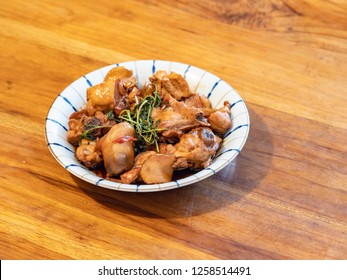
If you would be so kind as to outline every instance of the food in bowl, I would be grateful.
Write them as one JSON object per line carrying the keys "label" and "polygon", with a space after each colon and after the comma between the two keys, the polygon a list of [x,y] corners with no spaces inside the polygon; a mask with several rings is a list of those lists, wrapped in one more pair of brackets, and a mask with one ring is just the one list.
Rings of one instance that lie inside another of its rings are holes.
{"label": "food in bowl", "polygon": [[86,97],[87,102],[84,108],[71,114],[68,123],[67,141],[76,148],[75,153],[76,158],[87,168],[94,171],[98,176],[125,184],[153,184],[170,182],[174,173],[178,170],[187,169],[202,169],[208,167],[211,163],[222,143],[224,134],[231,128],[231,106],[227,100],[220,108],[212,108],[210,101],[207,97],[192,91],[183,76],[174,72],[169,73],[163,70],[156,71],[141,88],[138,84],[132,71],[122,66],[116,66],[109,71],[102,82],[87,88]]}

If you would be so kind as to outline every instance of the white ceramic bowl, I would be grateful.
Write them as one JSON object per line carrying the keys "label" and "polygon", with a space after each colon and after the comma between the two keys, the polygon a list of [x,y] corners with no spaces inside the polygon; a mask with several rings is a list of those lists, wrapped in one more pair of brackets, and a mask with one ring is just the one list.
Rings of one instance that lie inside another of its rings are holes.
{"label": "white ceramic bowl", "polygon": [[[87,74],[75,81],[62,91],[55,100],[49,110],[46,120],[46,125],[45,129],[47,145],[52,154],[61,165],[68,171],[81,179],[97,186],[120,191],[143,192],[150,192],[167,190],[180,187],[198,182],[216,173],[226,166],[239,154],[247,139],[250,126],[250,120],[246,105],[238,93],[228,84],[216,76],[206,71],[193,66],[175,62],[156,60],[142,60],[121,63],[107,66],[99,69]],[[226,133],[221,148],[209,167],[184,178],[166,183],[146,185],[124,184],[111,181],[98,177],[94,173],[83,166],[75,157],[74,152],[75,148],[67,142],[66,137],[68,129],[68,121],[70,114],[84,107],[86,103],[86,89],[91,86],[102,82],[108,71],[115,66],[123,66],[132,71],[137,80],[140,88],[156,70],[172,71],[181,74],[188,82],[192,91],[205,95],[209,98],[214,108],[218,108],[223,106],[224,101],[229,101],[231,108],[232,128]]]}

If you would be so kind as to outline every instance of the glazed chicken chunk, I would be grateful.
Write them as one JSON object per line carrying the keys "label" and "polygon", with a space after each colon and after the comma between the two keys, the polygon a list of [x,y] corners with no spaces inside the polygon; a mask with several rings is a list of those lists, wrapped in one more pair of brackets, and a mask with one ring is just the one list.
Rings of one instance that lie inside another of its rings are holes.
{"label": "glazed chicken chunk", "polygon": [[226,101],[225,103],[224,101],[224,106],[220,109],[214,112],[209,116],[208,121],[210,124],[212,129],[219,134],[222,135],[227,132],[228,129],[231,128],[232,124],[231,119],[230,105],[228,101]]}
{"label": "glazed chicken chunk", "polygon": [[186,80],[179,74],[172,72],[169,75],[166,71],[160,70],[155,73],[149,80],[155,85],[157,90],[160,92],[162,96],[166,96],[164,95],[169,94],[177,100],[181,100],[182,98],[186,98],[190,96],[191,92],[188,84]]}
{"label": "glazed chicken chunk", "polygon": [[142,181],[148,184],[157,183],[162,183],[171,181],[173,173],[173,165],[175,158],[173,154],[165,154],[157,153],[154,151],[147,151],[139,154],[135,159],[135,163],[133,168],[127,172],[123,173],[120,177],[123,184],[124,183],[129,184],[137,180]]}
{"label": "glazed chicken chunk", "polygon": [[139,154],[135,157],[135,161],[133,166],[132,169],[124,173],[120,176],[122,183],[129,184],[135,181],[139,178],[142,166],[149,156],[156,154],[156,152],[154,151],[146,151]]}
{"label": "glazed chicken chunk", "polygon": [[93,115],[96,111],[101,111],[106,112],[113,109],[114,103],[114,99],[115,83],[113,82],[105,82],[92,86],[87,89],[87,108],[89,115]]}
{"label": "glazed chicken chunk", "polygon": [[134,128],[130,124],[126,122],[122,122],[113,126],[111,130],[103,137],[105,137],[102,141],[102,149],[101,147],[104,163],[105,169],[108,177],[116,176],[124,172],[129,170],[133,167],[134,161],[134,148],[132,142],[127,140],[123,141],[117,141],[120,139],[128,137],[134,140],[135,134]]}
{"label": "glazed chicken chunk", "polygon": [[170,97],[169,106],[163,108],[155,108],[152,113],[152,116],[154,123],[158,123],[158,128],[163,136],[167,138],[180,137],[186,132],[193,128],[200,126],[209,126],[206,120],[203,116],[203,112],[199,108],[191,107],[187,107],[184,102],[180,102]]}
{"label": "glazed chicken chunk", "polygon": [[129,70],[122,66],[118,66],[120,67],[115,67],[110,70],[107,74],[104,79],[104,82],[114,82],[118,79],[128,78],[132,77],[133,74],[131,70]]}
{"label": "glazed chicken chunk", "polygon": [[192,130],[190,132],[183,135],[178,143],[174,146],[175,148],[174,156],[175,156],[177,160],[174,165],[174,169],[180,169],[189,167],[198,168],[204,168],[208,166],[218,149],[222,140],[222,139],[214,134],[210,128],[204,127],[200,127]]}
{"label": "glazed chicken chunk", "polygon": [[[82,110],[71,114],[68,122],[69,128],[67,135],[67,139],[69,143],[75,146],[80,145],[80,142],[83,138],[83,134],[89,131],[91,132],[87,134],[91,138],[97,139],[96,138],[100,137],[107,132],[112,125],[114,125],[114,121],[109,121],[105,114],[100,111],[96,111],[93,116],[89,116],[86,110]],[[100,127],[96,129],[90,129],[93,127]]]}
{"label": "glazed chicken chunk", "polygon": [[108,72],[103,82],[99,84],[92,86],[87,89],[87,103],[86,108],[90,116],[94,114],[97,111],[101,111],[105,113],[111,110],[115,110],[118,114],[124,109],[128,108],[130,103],[135,102],[135,96],[139,96],[140,92],[137,88],[136,81],[135,77],[132,77],[132,71],[128,70],[123,67],[115,67]]}
{"label": "glazed chicken chunk", "polygon": [[102,156],[101,151],[97,149],[96,141],[91,141],[84,139],[81,142],[81,143],[77,149],[76,150],[76,157],[79,161],[83,162],[86,167],[88,168],[92,168],[92,169],[98,166],[102,161]]}
{"label": "glazed chicken chunk", "polygon": [[207,117],[216,110],[212,108],[210,100],[206,97],[195,93],[196,94],[193,94],[188,98],[185,99],[184,102],[187,107],[194,108],[198,108],[203,112],[203,116],[206,117]]}
{"label": "glazed chicken chunk", "polygon": [[173,164],[176,158],[172,155],[164,154],[156,154],[154,155],[150,155],[145,161],[142,166],[141,170],[140,175],[143,181],[148,184],[159,183],[163,183],[171,181],[173,173]]}

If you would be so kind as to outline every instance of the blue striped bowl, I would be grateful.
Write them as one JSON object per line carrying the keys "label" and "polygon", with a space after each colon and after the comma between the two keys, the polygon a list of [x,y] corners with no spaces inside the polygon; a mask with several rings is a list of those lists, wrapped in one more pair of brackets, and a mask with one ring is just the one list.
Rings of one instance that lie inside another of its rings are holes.
{"label": "blue striped bowl", "polygon": [[[156,60],[141,60],[121,63],[107,66],[99,69],[87,74],[75,81],[60,93],[50,108],[46,120],[46,125],[45,129],[47,145],[50,151],[57,161],[68,171],[81,179],[97,186],[120,191],[143,192],[150,192],[167,190],[195,183],[208,177],[216,173],[226,166],[239,154],[247,139],[250,125],[250,120],[246,105],[238,93],[229,85],[225,81],[206,71],[193,66],[175,62]],[[188,82],[192,91],[203,94],[209,98],[214,108],[222,107],[226,99],[231,105],[232,128],[225,135],[223,143],[219,151],[209,167],[184,178],[166,183],[149,185],[123,184],[107,180],[97,176],[77,161],[74,154],[74,147],[67,142],[66,138],[69,116],[74,112],[84,107],[86,103],[86,89],[91,86],[102,82],[108,71],[115,66],[123,66],[133,71],[134,76],[136,77],[140,88],[145,83],[152,74],[158,70],[172,71],[181,74]]]}

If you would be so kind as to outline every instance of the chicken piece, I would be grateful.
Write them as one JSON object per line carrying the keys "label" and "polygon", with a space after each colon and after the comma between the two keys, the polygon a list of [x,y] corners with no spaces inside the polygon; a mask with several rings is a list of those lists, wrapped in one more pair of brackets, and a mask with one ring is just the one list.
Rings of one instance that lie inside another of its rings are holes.
{"label": "chicken piece", "polygon": [[[119,90],[118,87],[119,86],[116,86],[114,96],[114,107],[113,109],[116,115],[119,115],[123,110],[128,109],[130,105],[127,98],[127,95],[121,95]],[[120,80],[116,81],[116,84],[120,82],[118,81]]]}
{"label": "chicken piece", "polygon": [[100,138],[101,137],[108,132],[108,131],[116,122],[112,120],[108,120],[107,116],[100,111],[96,111],[94,116],[88,116],[85,109],[74,113],[70,117],[68,122],[69,128],[67,135],[67,139],[69,143],[75,146],[78,146],[81,139],[84,133],[88,131],[88,135],[87,138],[92,139]]}
{"label": "chicken piece", "polygon": [[136,84],[136,79],[133,77],[129,78],[125,78],[120,80],[119,79],[115,81],[116,87],[115,85],[114,100],[114,112],[118,115],[124,110],[130,108],[131,104],[135,104],[137,99],[140,95],[141,93]]}
{"label": "chicken piece", "polygon": [[172,166],[176,158],[172,155],[156,154],[154,155],[150,155],[144,162],[140,171],[140,175],[143,181],[147,184],[152,184],[169,182],[172,180],[173,170]]}
{"label": "chicken piece", "polygon": [[80,110],[80,111],[72,113],[70,116],[68,123],[69,129],[67,133],[67,140],[70,144],[74,146],[78,146],[84,130],[84,124],[82,120],[85,118],[87,113],[86,110]]}
{"label": "chicken piece", "polygon": [[[166,155],[170,156],[166,158],[164,154],[159,154],[154,151],[147,151],[143,152],[136,156],[134,165],[132,169],[124,173],[120,176],[122,183],[129,184],[133,183],[135,181],[140,177],[146,183],[160,183],[166,180],[171,181],[173,170],[171,167],[175,159],[172,153]],[[155,156],[155,158],[151,159],[149,163],[145,162],[152,156]],[[142,169],[145,163],[146,163],[145,168],[148,168],[142,172]],[[159,160],[161,165],[158,170],[157,164],[159,164]],[[142,178],[142,174],[146,178],[144,179]],[[173,147],[172,145],[169,146]]]}
{"label": "chicken piece", "polygon": [[74,112],[70,115],[69,119],[74,119],[78,120],[82,118],[82,117],[87,115],[87,111],[85,109],[81,109],[81,110]]}
{"label": "chicken piece", "polygon": [[141,92],[140,91],[137,87],[137,82],[134,76],[130,78],[120,80],[120,82],[118,86],[121,95],[127,95],[128,102],[131,104],[136,102],[136,98],[140,96]]}
{"label": "chicken piece", "polygon": [[139,89],[136,87],[135,87],[129,92],[128,99],[130,104],[138,103],[136,102],[140,99],[137,98],[139,97],[141,93]]}
{"label": "chicken piece", "polygon": [[[118,175],[125,171],[129,170],[133,167],[134,161],[134,149],[133,145],[131,141],[119,141],[117,140],[123,137],[128,140],[134,139],[135,133],[134,129],[130,124],[126,122],[122,122],[112,127],[108,133],[104,137],[101,148],[104,161],[104,165],[107,173],[107,177],[110,177]],[[127,139],[125,136],[129,136]]]}
{"label": "chicken piece", "polygon": [[206,97],[202,95],[196,94],[192,94],[192,95],[184,100],[184,104],[185,103],[187,107],[192,107],[199,108],[203,113],[204,117],[208,117],[211,113],[215,111],[216,110],[211,107],[211,103],[210,100]]}
{"label": "chicken piece", "polygon": [[90,115],[94,115],[95,111],[99,110],[100,111],[107,112],[113,109],[114,105],[115,82],[104,82],[99,84],[92,86],[87,89],[87,103],[86,107],[89,114]]}
{"label": "chicken piece", "polygon": [[188,84],[186,80],[179,74],[172,72],[169,75],[166,71],[162,70],[159,70],[161,71],[158,71],[151,77],[149,79],[156,87],[157,91],[160,92],[160,95],[163,96],[168,93],[169,94],[174,98],[177,100],[181,100],[182,98],[186,98],[190,96],[191,92]]}
{"label": "chicken piece", "polygon": [[[69,129],[67,133],[67,141],[71,144],[75,146],[78,146],[85,128],[88,123],[92,124],[95,120],[93,121],[94,118],[88,117],[88,114],[86,109],[82,109],[82,110],[75,112],[71,114],[68,123]],[[103,115],[101,112],[100,113]]]}
{"label": "chicken piece", "polygon": [[202,110],[194,107],[187,107],[183,102],[179,102],[172,97],[169,102],[170,106],[163,108],[154,108],[151,115],[154,124],[158,124],[157,128],[165,138],[180,137],[187,131],[193,128],[200,126],[209,126],[209,124],[203,116]]}
{"label": "chicken piece", "polygon": [[137,180],[139,177],[141,169],[141,166],[137,166],[139,167],[134,167],[130,170],[120,175],[121,181],[121,183],[126,184],[130,184]]}
{"label": "chicken piece", "polygon": [[152,151],[148,151],[140,153],[136,156],[134,165],[132,169],[126,172],[121,175],[120,176],[122,183],[129,184],[130,184],[139,178],[140,174],[141,168],[146,159],[150,156],[156,154],[156,152]]}
{"label": "chicken piece", "polygon": [[102,161],[102,156],[101,152],[96,149],[96,141],[89,141],[85,139],[84,138],[81,142],[80,146],[76,149],[76,158],[80,161],[88,168],[94,168],[98,166]]}
{"label": "chicken piece", "polygon": [[200,127],[192,130],[188,133],[183,135],[178,143],[174,146],[175,148],[174,156],[177,158],[174,168],[181,169],[189,167],[198,168],[205,168],[210,165],[210,163],[221,143],[222,139],[214,134],[210,128],[204,127]]}
{"label": "chicken piece", "polygon": [[100,138],[104,135],[109,131],[111,127],[115,125],[115,121],[111,120],[113,121],[108,120],[107,116],[100,111],[96,111],[94,116],[90,117],[85,117],[81,119],[83,121],[84,125],[84,132],[88,131],[88,137],[86,138],[95,139]]}
{"label": "chicken piece", "polygon": [[171,144],[163,143],[159,143],[159,153],[164,154],[174,154],[175,149],[173,145]]}
{"label": "chicken piece", "polygon": [[116,79],[116,83],[118,87],[119,94],[123,96],[125,95],[129,95],[135,87],[136,89],[137,87],[136,82],[137,84],[137,82],[135,77],[131,77],[129,78],[125,78],[117,80]]}
{"label": "chicken piece", "polygon": [[128,102],[135,102],[135,96],[140,96],[140,91],[137,89],[135,77],[132,77],[132,71],[129,70],[123,67],[117,67],[110,70],[102,83],[92,86],[87,89],[87,103],[86,108],[89,114],[90,115],[94,115],[95,111],[100,110],[100,111],[107,112],[113,109],[120,107],[119,111],[123,110],[128,108]]}
{"label": "chicken piece", "polygon": [[185,105],[189,107],[203,108],[204,106],[201,99],[199,94],[193,93],[195,94],[193,94],[189,97],[184,100]]}
{"label": "chicken piece", "polygon": [[115,67],[110,70],[107,74],[104,79],[104,82],[113,82],[113,84],[116,80],[126,78],[130,78],[133,74],[134,73],[130,70],[129,70],[122,66],[118,66],[120,67]]}
{"label": "chicken piece", "polygon": [[212,130],[221,135],[222,135],[228,131],[228,129],[230,129],[232,125],[231,117],[231,113],[230,109],[231,109],[230,105],[228,101],[225,101],[223,107],[216,111],[211,114],[208,118],[208,122],[210,123]]}
{"label": "chicken piece", "polygon": [[145,98],[145,97],[149,95],[153,95],[153,93],[155,90],[155,85],[151,83],[148,82],[144,84],[141,90],[141,97]]}
{"label": "chicken piece", "polygon": [[211,101],[207,97],[203,95],[199,95],[200,100],[202,104],[202,108],[209,108],[213,107],[211,105]]}
{"label": "chicken piece", "polygon": [[193,168],[193,163],[191,162],[186,158],[177,158],[174,163],[173,165],[173,169],[176,170],[181,170],[191,168]]}

